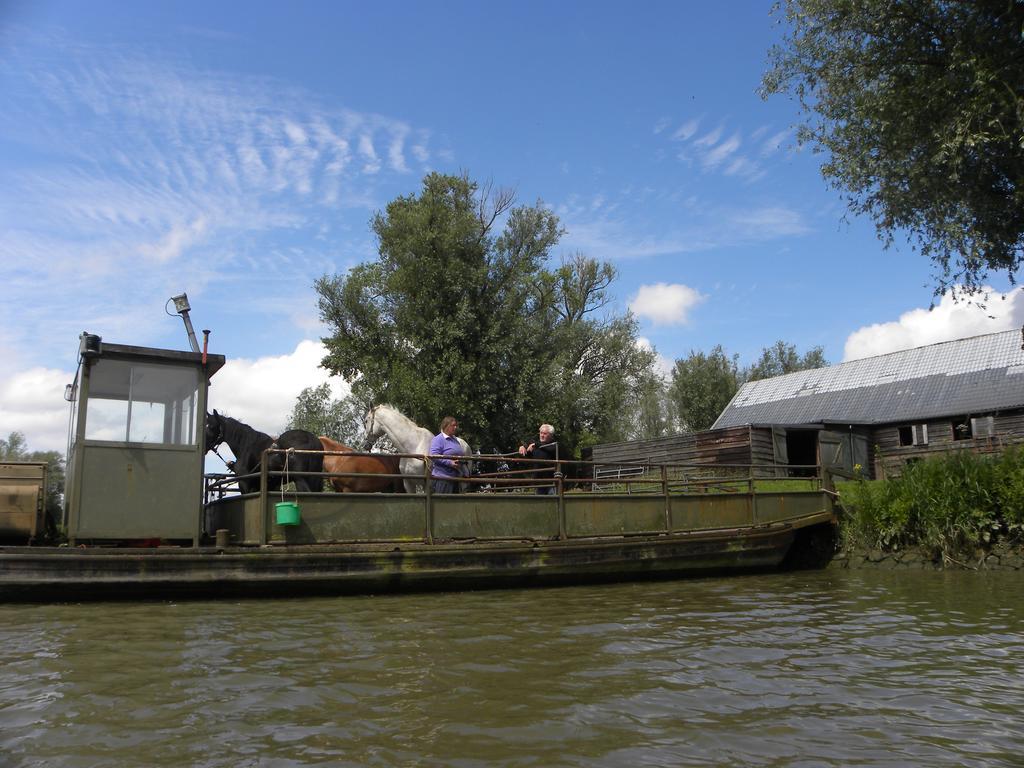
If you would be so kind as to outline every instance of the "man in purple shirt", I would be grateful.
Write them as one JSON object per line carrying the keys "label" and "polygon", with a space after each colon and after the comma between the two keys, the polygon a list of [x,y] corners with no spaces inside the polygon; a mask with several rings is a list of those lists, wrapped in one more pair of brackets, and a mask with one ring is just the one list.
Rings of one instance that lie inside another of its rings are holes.
{"label": "man in purple shirt", "polygon": [[[432,456],[445,457],[450,456],[457,457],[463,455],[463,448],[458,439],[454,436],[458,426],[456,419],[452,416],[445,416],[442,420],[440,426],[440,432],[432,438],[428,452]],[[455,481],[460,475],[459,458],[435,458],[431,460],[432,492],[436,494],[450,494],[455,492]]]}

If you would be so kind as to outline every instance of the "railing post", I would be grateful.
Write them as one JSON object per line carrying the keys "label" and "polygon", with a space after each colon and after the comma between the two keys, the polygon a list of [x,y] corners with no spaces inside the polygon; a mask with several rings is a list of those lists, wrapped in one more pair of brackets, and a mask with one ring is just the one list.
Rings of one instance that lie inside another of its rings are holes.
{"label": "railing post", "polygon": [[423,457],[424,479],[425,505],[425,529],[424,536],[426,544],[433,544],[432,530],[433,526],[432,487],[430,468],[426,456]]}
{"label": "railing post", "polygon": [[837,501],[837,495],[835,491],[835,479],[833,474],[824,463],[819,466],[819,494],[828,500],[828,508],[834,515]]}
{"label": "railing post", "polygon": [[661,471],[662,490],[664,497],[665,523],[665,533],[671,533],[671,503],[669,494],[668,479],[668,468],[665,464],[661,464]]}
{"label": "railing post", "polygon": [[757,518],[757,505],[756,482],[755,474],[756,472],[756,466],[752,463],[749,467],[748,489],[750,502],[749,506],[751,515],[751,525],[755,525]]}
{"label": "railing post", "polygon": [[835,493],[834,476],[828,469],[825,464],[819,465],[819,488],[828,492]]}
{"label": "railing post", "polygon": [[260,524],[261,528],[259,540],[261,545],[269,543],[269,529],[268,520],[271,513],[269,509],[268,500],[268,481],[269,477],[268,466],[268,451],[264,450],[261,454],[260,473],[260,510],[261,508]]}
{"label": "railing post", "polygon": [[559,539],[563,540],[567,539],[567,533],[565,505],[564,490],[564,479],[560,464],[557,464],[555,476],[557,495],[558,518],[559,530]]}

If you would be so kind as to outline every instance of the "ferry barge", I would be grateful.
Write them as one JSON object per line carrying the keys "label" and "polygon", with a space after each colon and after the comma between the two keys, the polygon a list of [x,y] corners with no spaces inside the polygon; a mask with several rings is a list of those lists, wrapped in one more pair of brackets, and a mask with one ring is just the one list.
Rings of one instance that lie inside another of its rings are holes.
{"label": "ferry barge", "polygon": [[426,590],[446,590],[676,577],[775,568],[788,561],[820,565],[831,556],[835,526],[834,496],[827,471],[801,481],[775,479],[779,467],[635,466],[611,476],[590,467],[591,476],[569,480],[556,472],[552,495],[537,495],[519,479],[494,476],[465,481],[488,485],[487,492],[435,495],[426,482],[422,493],[320,493],[268,492],[268,451],[262,459],[260,492],[243,494],[226,490],[233,477],[204,475],[204,426],[209,382],[226,360],[220,355],[103,343],[98,336],[82,334],[78,372],[66,395],[73,408],[65,507],[66,545],[0,545],[0,602],[295,596]]}

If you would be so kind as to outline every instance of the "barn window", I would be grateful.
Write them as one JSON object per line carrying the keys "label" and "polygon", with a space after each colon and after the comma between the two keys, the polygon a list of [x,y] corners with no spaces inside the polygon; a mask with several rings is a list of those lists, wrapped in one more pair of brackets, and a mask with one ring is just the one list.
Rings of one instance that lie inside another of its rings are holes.
{"label": "barn window", "polygon": [[954,440],[964,440],[973,438],[972,425],[973,419],[963,418],[953,420],[951,424],[953,437]]}
{"label": "barn window", "polygon": [[973,418],[971,420],[971,426],[974,437],[991,437],[995,435],[994,426],[994,418],[990,414],[989,416]]}
{"label": "barn window", "polygon": [[904,447],[918,445],[926,445],[928,442],[928,429],[927,424],[906,425],[898,427],[899,437],[899,446]]}

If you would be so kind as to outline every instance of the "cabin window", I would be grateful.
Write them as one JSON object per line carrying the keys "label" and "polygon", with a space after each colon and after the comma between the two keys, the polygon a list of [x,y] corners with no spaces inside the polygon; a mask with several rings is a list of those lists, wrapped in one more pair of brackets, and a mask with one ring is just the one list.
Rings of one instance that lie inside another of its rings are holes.
{"label": "cabin window", "polygon": [[154,444],[195,445],[197,440],[198,373],[196,369],[101,359],[94,364],[91,371],[86,416],[85,438],[92,440]]}
{"label": "cabin window", "polygon": [[973,419],[970,419],[966,418],[957,419],[951,422],[953,440],[964,440],[973,438],[972,423]]}
{"label": "cabin window", "polygon": [[928,429],[927,424],[922,424],[898,426],[899,446],[904,447],[919,445],[926,445],[928,442]]}
{"label": "cabin window", "polygon": [[971,426],[974,437],[991,437],[995,435],[994,424],[994,417],[990,415],[989,416],[973,418],[971,420]]}

